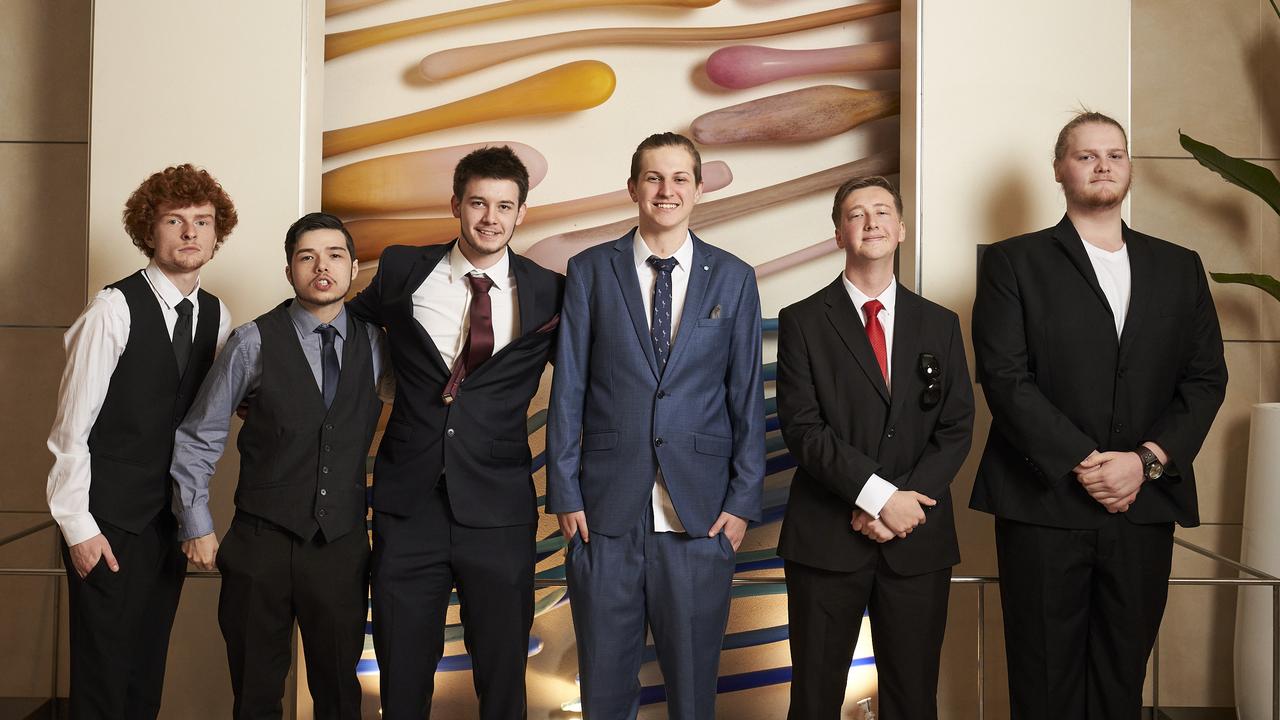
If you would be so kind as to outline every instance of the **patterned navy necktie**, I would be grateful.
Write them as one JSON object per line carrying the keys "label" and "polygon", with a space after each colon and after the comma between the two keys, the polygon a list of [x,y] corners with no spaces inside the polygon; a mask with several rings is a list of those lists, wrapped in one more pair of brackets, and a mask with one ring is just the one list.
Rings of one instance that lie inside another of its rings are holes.
{"label": "patterned navy necktie", "polygon": [[337,328],[328,324],[321,324],[314,330],[322,336],[321,358],[322,364],[322,393],[326,407],[330,408],[335,397],[340,375],[340,368],[335,343]]}
{"label": "patterned navy necktie", "polygon": [[651,335],[655,356],[660,372],[664,369],[670,354],[672,315],[672,271],[679,263],[674,257],[661,258],[650,256],[646,262],[658,272],[654,286],[652,302]]}

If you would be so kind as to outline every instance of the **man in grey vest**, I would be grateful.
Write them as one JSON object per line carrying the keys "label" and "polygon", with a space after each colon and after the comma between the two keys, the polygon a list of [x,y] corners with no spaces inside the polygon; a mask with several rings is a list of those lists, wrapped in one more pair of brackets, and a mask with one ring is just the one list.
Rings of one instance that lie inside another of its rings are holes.
{"label": "man in grey vest", "polygon": [[173,433],[229,332],[229,311],[216,297],[200,289],[200,271],[236,225],[237,215],[230,197],[209,173],[185,163],[150,175],[132,194],[125,205],[124,224],[134,244],[150,260],[146,268],[108,286],[94,297],[64,336],[67,360],[58,396],[58,413],[47,444],[55,459],[46,487],[50,511],[61,529],[69,595],[71,716],[75,718],[154,718],[159,714],[169,637],[187,565],[175,539],[168,468],[173,447]]}
{"label": "man in grey vest", "polygon": [[[284,686],[291,659],[290,639],[295,618],[303,637],[309,683],[317,718],[360,718],[361,693],[355,670],[364,646],[369,546],[366,524],[366,458],[381,409],[376,386],[385,368],[382,331],[347,314],[343,301],[358,270],[352,238],[336,216],[313,212],[294,223],[285,235],[286,273],[296,297],[235,330],[177,433],[171,471],[177,485],[176,510],[184,552],[196,567],[219,569],[223,577],[218,620],[226,642],[237,718],[281,717]],[[248,402],[247,417],[237,439],[242,464],[235,496],[236,514],[220,547],[208,505],[208,484],[225,446],[231,415],[242,402]]]}

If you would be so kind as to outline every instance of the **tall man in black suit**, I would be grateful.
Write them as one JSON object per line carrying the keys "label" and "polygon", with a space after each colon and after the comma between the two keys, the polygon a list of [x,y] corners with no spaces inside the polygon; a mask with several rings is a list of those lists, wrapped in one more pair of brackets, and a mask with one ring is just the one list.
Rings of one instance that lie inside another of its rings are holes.
{"label": "tall man in black suit", "polygon": [[[285,236],[286,274],[296,296],[236,330],[211,370],[185,420],[177,431],[171,472],[176,484],[176,513],[184,552],[195,566],[222,572],[218,619],[226,644],[237,718],[281,718],[284,689],[292,657],[291,640],[295,619],[301,632],[315,717],[327,720],[359,720],[362,694],[355,671],[364,647],[367,607],[369,544],[366,529],[366,459],[381,409],[376,387],[386,365],[382,331],[348,315],[343,301],[358,270],[352,238],[337,216],[312,212],[292,224]],[[231,415],[246,400],[249,412],[238,437],[240,471],[235,496],[236,514],[220,547],[208,505],[208,485],[225,447]]]}
{"label": "tall man in black suit", "polygon": [[385,250],[373,282],[349,304],[355,314],[387,328],[396,380],[395,404],[374,467],[372,588],[374,639],[379,665],[384,718],[421,718],[429,715],[435,668],[443,652],[445,616],[455,583],[483,720],[522,718],[526,711],[524,676],[532,618],[537,510],[526,427],[527,410],[552,351],[563,291],[563,277],[507,250],[508,243],[526,211],[528,172],[512,151],[504,146],[480,149],[461,159],[454,173],[452,211],[460,220],[459,239],[446,245],[426,247],[395,246]]}
{"label": "tall man in black suit", "polygon": [[973,508],[994,514],[1013,720],[1053,718],[1138,718],[1146,663],[1165,608],[1174,522],[1189,528],[1199,523],[1192,463],[1223,400],[1227,378],[1219,323],[1198,254],[1131,229],[1121,220],[1121,204],[1129,189],[1131,166],[1124,129],[1111,117],[1091,112],[1079,114],[1060,131],[1055,150],[1054,173],[1066,196],[1067,214],[1055,227],[996,243],[985,252],[972,317],[977,373],[994,418],[970,502]]}
{"label": "tall man in black suit", "polygon": [[136,189],[125,205],[124,223],[134,245],[150,260],[147,267],[99,291],[63,337],[68,357],[58,396],[58,413],[47,444],[55,459],[48,480],[48,503],[62,534],[70,604],[71,713],[74,718],[155,718],[159,713],[170,633],[186,571],[186,561],[176,539],[169,472],[174,433],[230,330],[230,314],[220,300],[200,288],[200,272],[238,222],[234,204],[218,182],[206,171],[184,163],[153,174]]}
{"label": "tall man in black suit", "polygon": [[870,613],[880,680],[880,714],[889,719],[920,720],[937,717],[936,693],[952,566],[959,562],[949,486],[970,449],[973,399],[957,315],[903,288],[894,277],[894,256],[905,232],[900,195],[884,177],[850,179],[836,192],[832,216],[846,263],[844,272],[829,286],[780,312],[777,389],[779,415],[786,444],[798,463],[779,543],[779,555],[785,559],[793,672],[789,718],[800,720],[838,719],[864,609]]}

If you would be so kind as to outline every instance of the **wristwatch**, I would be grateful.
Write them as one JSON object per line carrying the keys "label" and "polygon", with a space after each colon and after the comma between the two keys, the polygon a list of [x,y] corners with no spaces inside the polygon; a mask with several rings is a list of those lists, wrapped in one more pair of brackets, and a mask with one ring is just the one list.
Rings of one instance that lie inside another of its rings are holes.
{"label": "wristwatch", "polygon": [[1143,473],[1146,479],[1151,480],[1158,480],[1164,473],[1164,467],[1154,452],[1144,445],[1140,445],[1135,449],[1143,465]]}

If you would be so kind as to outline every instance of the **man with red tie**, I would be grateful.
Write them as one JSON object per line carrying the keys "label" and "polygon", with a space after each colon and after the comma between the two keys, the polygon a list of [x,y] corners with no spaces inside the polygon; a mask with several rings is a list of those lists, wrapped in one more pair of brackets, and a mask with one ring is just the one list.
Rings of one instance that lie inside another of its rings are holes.
{"label": "man with red tie", "polygon": [[865,612],[869,612],[879,674],[879,713],[888,719],[929,720],[937,718],[936,693],[952,566],[959,562],[949,486],[970,448],[973,401],[958,317],[901,286],[894,276],[894,255],[905,234],[900,196],[884,177],[848,180],[836,193],[833,210],[837,244],[845,253],[845,270],[831,285],[780,312],[777,394],[783,436],[797,464],[777,552],[785,561],[793,674],[789,717],[793,720],[839,719],[849,668]]}

